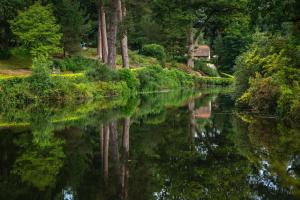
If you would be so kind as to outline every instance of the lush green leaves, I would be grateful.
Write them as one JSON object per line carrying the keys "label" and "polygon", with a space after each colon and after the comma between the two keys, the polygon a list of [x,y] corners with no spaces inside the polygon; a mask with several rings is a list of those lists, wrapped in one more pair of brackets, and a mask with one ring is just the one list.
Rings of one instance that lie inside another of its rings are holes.
{"label": "lush green leaves", "polygon": [[27,50],[34,56],[41,55],[39,54],[45,55],[60,52],[60,42],[62,35],[60,32],[60,26],[56,24],[56,20],[53,14],[51,6],[43,6],[38,2],[27,9],[29,10],[19,12],[19,15],[15,19],[11,21],[11,28],[13,32],[17,37],[18,42]]}

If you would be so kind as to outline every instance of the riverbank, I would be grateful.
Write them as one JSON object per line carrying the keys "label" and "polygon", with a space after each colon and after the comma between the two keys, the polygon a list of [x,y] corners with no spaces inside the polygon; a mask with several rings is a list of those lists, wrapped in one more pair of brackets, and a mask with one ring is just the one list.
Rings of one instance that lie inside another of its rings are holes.
{"label": "riverbank", "polygon": [[5,76],[0,78],[0,101],[2,109],[6,107],[19,107],[24,105],[37,104],[67,104],[75,102],[85,102],[114,97],[119,96],[124,97],[133,96],[140,92],[148,92],[168,90],[183,88],[189,89],[207,85],[227,85],[233,82],[233,79],[216,77],[198,77],[173,68],[168,69],[157,66],[152,66],[134,69],[126,69],[112,70],[102,64],[98,64],[89,70],[77,73],[52,74],[47,70],[47,60],[42,61],[36,61],[32,75],[12,76]]}

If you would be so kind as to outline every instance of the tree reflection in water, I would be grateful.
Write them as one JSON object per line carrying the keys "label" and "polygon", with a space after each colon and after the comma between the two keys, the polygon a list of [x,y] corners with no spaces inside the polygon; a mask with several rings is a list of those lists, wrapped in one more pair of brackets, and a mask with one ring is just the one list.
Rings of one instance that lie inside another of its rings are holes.
{"label": "tree reflection in water", "polygon": [[8,113],[1,116],[0,120],[13,120],[14,125],[0,130],[0,161],[1,165],[0,188],[0,199],[105,199],[109,200],[172,199],[293,199],[299,199],[300,149],[299,129],[287,126],[273,119],[248,115],[234,114],[232,107],[233,103],[229,95],[203,91],[196,93],[179,91],[154,95],[143,95],[139,98],[130,98],[124,102],[120,100],[112,100],[116,103],[88,105],[88,109],[72,109],[66,108],[35,110],[24,113],[17,113],[16,117]]}

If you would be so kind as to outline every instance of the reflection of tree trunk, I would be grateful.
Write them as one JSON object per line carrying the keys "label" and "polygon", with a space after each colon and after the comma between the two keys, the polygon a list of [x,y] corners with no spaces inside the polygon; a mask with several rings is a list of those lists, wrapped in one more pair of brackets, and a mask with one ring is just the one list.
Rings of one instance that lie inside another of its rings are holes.
{"label": "reflection of tree trunk", "polygon": [[[122,59],[123,67],[125,68],[129,68],[129,62],[128,49],[128,45],[127,32],[124,28],[121,33],[121,49]],[[118,0],[118,12],[119,10],[118,17],[119,21],[122,22],[126,15],[126,8],[124,0]]]}
{"label": "reflection of tree trunk", "polygon": [[120,192],[121,186],[121,174],[120,169],[121,171],[120,164],[120,160],[118,144],[118,138],[117,125],[117,121],[114,120],[109,123],[110,129],[110,134],[111,138],[110,142],[111,150],[110,148],[111,159],[113,166],[113,175],[115,176],[112,176],[113,181],[116,185],[117,191],[118,196],[121,197],[121,190]]}
{"label": "reflection of tree trunk", "polygon": [[189,101],[188,107],[190,112],[190,134],[191,140],[192,142],[196,133],[196,121],[194,115],[195,106],[195,102],[193,99],[190,103]]}
{"label": "reflection of tree trunk", "polygon": [[109,130],[109,126],[105,125],[103,127],[103,159],[102,157],[103,161],[103,172],[104,180],[106,181],[108,177],[108,163],[109,147],[109,135],[110,131]]}
{"label": "reflection of tree trunk", "polygon": [[125,118],[124,121],[123,131],[122,146],[122,183],[121,181],[122,187],[122,200],[127,200],[128,198],[128,187],[129,169],[128,165],[129,153],[129,142],[130,124],[130,118]]}
{"label": "reflection of tree trunk", "polygon": [[119,13],[118,2],[120,0],[112,0],[111,3],[111,10],[112,14],[111,14],[109,27],[108,42],[108,65],[112,68],[116,68],[116,62],[115,64],[116,56],[116,42],[118,27],[118,11]]}
{"label": "reflection of tree trunk", "polygon": [[193,28],[191,25],[189,32],[189,37],[188,35],[189,39],[188,54],[188,61],[187,63],[188,67],[193,68],[194,66],[193,56],[194,44],[194,37]]}

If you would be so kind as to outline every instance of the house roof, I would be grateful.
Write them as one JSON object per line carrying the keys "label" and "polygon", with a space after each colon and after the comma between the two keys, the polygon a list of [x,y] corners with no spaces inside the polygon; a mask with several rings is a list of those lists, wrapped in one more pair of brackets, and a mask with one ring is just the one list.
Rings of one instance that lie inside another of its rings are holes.
{"label": "house roof", "polygon": [[210,55],[210,47],[207,45],[200,45],[195,48],[193,53],[195,57],[209,57]]}

